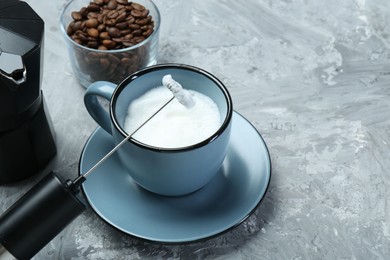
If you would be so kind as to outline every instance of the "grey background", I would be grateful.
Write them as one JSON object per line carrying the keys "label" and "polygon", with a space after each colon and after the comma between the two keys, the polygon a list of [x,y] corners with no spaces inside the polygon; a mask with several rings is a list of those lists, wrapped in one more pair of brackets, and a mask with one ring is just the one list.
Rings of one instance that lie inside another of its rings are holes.
{"label": "grey background", "polygon": [[[263,136],[270,150],[273,166],[273,174],[269,190],[262,204],[250,218],[235,229],[219,237],[201,243],[171,246],[147,243],[127,236],[109,226],[88,209],[36,255],[35,259],[213,259],[388,259],[390,252],[390,177],[389,173],[390,117],[390,22],[390,1],[381,0],[309,1],[299,0],[197,1],[155,0],[162,16],[158,63],[173,62],[190,64],[208,70],[225,83],[233,97],[235,109],[249,120]],[[74,178],[77,174],[77,165],[84,143],[97,125],[89,116],[83,104],[84,89],[77,82],[72,73],[63,38],[59,29],[59,14],[66,1],[28,1],[45,22],[44,71],[42,87],[56,133],[58,154],[49,167],[66,178]],[[45,171],[27,180],[13,185],[3,185],[0,190],[0,211],[2,212],[44,175]]]}

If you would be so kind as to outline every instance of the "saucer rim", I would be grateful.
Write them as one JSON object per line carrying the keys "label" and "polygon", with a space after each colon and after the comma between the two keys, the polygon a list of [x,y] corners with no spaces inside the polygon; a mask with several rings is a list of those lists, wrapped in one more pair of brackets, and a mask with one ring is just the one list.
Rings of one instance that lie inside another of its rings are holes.
{"label": "saucer rim", "polygon": [[[127,232],[113,224],[108,221],[105,217],[100,215],[95,208],[91,203],[86,193],[84,185],[81,185],[81,190],[84,198],[94,213],[98,217],[110,226],[122,233],[135,239],[150,243],[164,245],[182,245],[208,241],[209,240],[218,237],[231,231],[239,226],[249,218],[258,208],[266,196],[268,192],[272,177],[272,165],[271,156],[267,145],[264,139],[260,133],[248,119],[241,114],[234,110],[233,109],[232,120],[235,114],[236,114],[249,124],[258,135],[262,141],[268,158],[269,166],[269,176],[268,181],[266,185],[265,190],[262,196],[258,202],[253,208],[253,209],[244,216],[238,221],[229,227],[223,230],[211,235],[206,235],[205,237],[180,241],[167,241],[155,239],[151,239]],[[86,149],[87,145],[91,140],[96,133],[100,130],[105,130],[98,126],[90,135],[83,147],[80,157],[78,165],[78,176],[82,175],[81,174],[81,165],[82,159]],[[233,128],[234,122],[232,126]]]}

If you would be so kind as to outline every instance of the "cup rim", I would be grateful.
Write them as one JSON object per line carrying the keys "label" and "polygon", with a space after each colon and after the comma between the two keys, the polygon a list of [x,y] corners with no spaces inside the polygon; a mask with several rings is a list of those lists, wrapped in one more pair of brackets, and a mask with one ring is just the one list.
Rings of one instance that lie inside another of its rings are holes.
{"label": "cup rim", "polygon": [[111,121],[116,129],[123,137],[124,140],[128,135],[120,125],[117,120],[115,113],[117,100],[119,95],[125,87],[127,87],[130,82],[141,76],[150,72],[165,69],[171,69],[173,68],[187,70],[201,74],[211,80],[219,87],[225,98],[227,106],[227,112],[221,125],[215,133],[203,141],[187,146],[171,148],[158,147],[146,144],[131,137],[128,141],[142,148],[159,152],[173,152],[193,150],[204,146],[212,142],[224,133],[230,124],[232,119],[233,109],[233,103],[229,92],[224,84],[212,74],[202,69],[190,65],[174,63],[169,63],[165,64],[159,64],[147,67],[132,74],[119,83],[113,92],[111,101],[109,104],[109,110]]}
{"label": "cup rim", "polygon": [[87,51],[91,51],[99,53],[120,53],[122,52],[131,51],[140,47],[146,44],[159,32],[161,21],[161,17],[160,12],[158,8],[155,3],[151,0],[143,0],[145,1],[149,1],[156,11],[157,17],[158,17],[158,21],[155,25],[155,27],[151,35],[147,38],[141,42],[135,45],[125,48],[118,49],[112,50],[100,50],[92,48],[79,44],[70,38],[71,37],[67,34],[65,20],[64,22],[65,12],[71,4],[72,3],[77,0],[69,0],[65,5],[61,12],[60,17],[60,27],[63,34],[66,40],[70,42],[76,46]]}

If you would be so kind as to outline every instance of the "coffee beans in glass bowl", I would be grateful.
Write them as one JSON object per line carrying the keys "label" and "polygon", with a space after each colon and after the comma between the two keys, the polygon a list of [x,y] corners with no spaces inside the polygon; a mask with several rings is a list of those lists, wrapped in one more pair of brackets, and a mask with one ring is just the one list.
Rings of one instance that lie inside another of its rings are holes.
{"label": "coffee beans in glass bowl", "polygon": [[73,71],[82,86],[87,87],[92,83],[98,81],[107,81],[118,83],[129,75],[142,68],[156,64],[159,38],[160,14],[155,4],[150,0],[139,0],[135,1],[123,0],[71,0],[65,7],[61,15],[61,28],[65,38]]}

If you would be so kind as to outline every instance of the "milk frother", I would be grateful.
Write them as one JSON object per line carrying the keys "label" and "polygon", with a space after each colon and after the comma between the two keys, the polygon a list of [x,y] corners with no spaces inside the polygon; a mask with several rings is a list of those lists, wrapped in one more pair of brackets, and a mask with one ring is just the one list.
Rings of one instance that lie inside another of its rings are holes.
{"label": "milk frother", "polygon": [[165,107],[176,97],[174,96],[161,107],[135,130],[129,134],[125,138],[85,173],[73,180],[62,181],[54,172],[51,172],[7,210],[0,218],[0,260],[11,259],[30,259],[58,234],[61,230],[67,226],[70,222],[84,211],[86,207],[84,203],[79,197],[80,186],[93,171],[135,134],[140,129]]}

